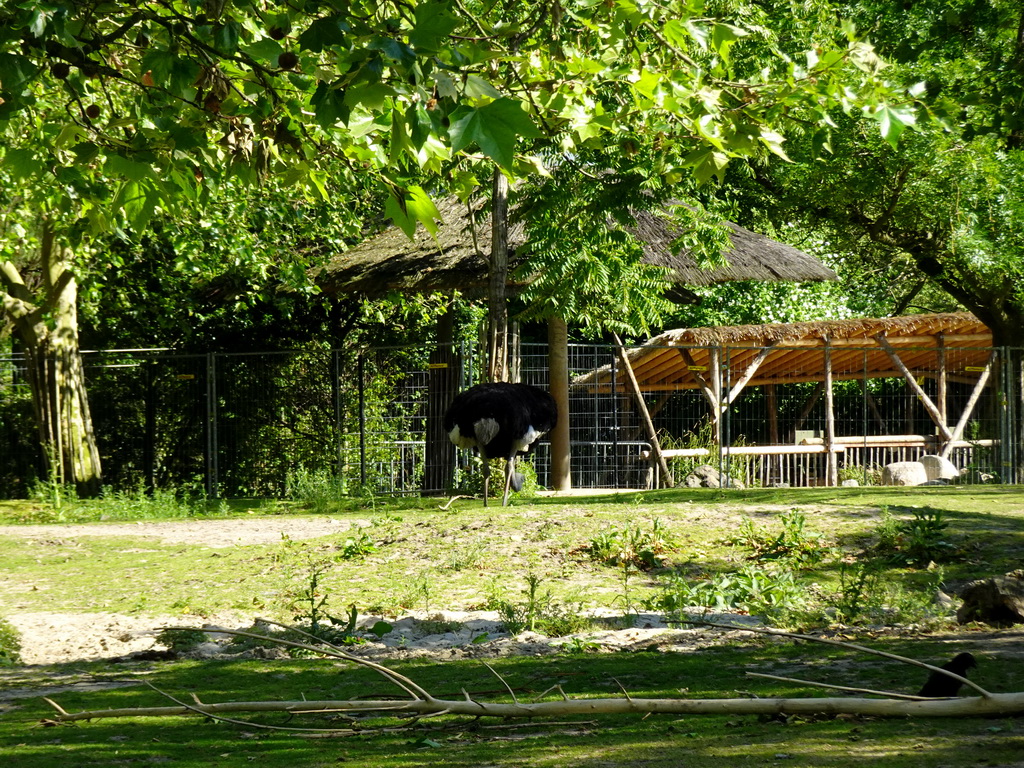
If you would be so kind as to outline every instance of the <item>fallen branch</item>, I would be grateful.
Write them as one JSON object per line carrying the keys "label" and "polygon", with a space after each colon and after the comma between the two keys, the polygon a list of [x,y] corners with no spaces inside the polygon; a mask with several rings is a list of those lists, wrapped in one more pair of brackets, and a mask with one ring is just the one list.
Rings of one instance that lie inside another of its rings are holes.
{"label": "fallen branch", "polygon": [[450,714],[477,717],[518,718],[537,718],[628,713],[761,715],[794,714],[846,714],[885,717],[920,717],[1011,716],[1024,714],[1024,693],[1008,693],[981,697],[917,700],[876,699],[859,697],[805,698],[765,698],[705,699],[583,698],[524,704],[493,703],[470,700],[413,699],[408,701],[376,700],[245,701],[183,706],[127,708],[66,713],[59,711],[55,719],[64,722],[111,718],[200,715],[205,716],[244,712],[254,713],[283,712],[292,714],[381,713],[428,715]]}
{"label": "fallen branch", "polygon": [[[262,701],[185,704],[163,693],[176,702],[175,706],[109,709],[68,713],[53,701],[48,701],[57,711],[56,722],[68,722],[108,718],[182,716],[209,716],[235,723],[242,722],[223,717],[226,713],[353,714],[387,714],[397,717],[443,715],[507,718],[551,718],[578,715],[587,716],[630,713],[760,715],[832,715],[845,714],[881,717],[971,717],[999,715],[1007,716],[1024,714],[1024,692],[995,694],[973,685],[983,696],[942,699],[916,699],[898,694],[879,693],[887,698],[844,697],[812,698],[651,699],[636,698],[628,695],[624,698],[570,698],[559,688],[560,700],[524,704],[513,697],[513,704],[476,701],[467,693],[459,700],[438,699],[410,679],[375,662],[360,658],[329,644],[319,647],[245,631],[217,628],[217,632],[251,638],[316,652],[373,669],[404,691],[409,698],[404,700],[340,700]],[[733,630],[756,631],[843,646],[935,670],[939,668],[911,659],[844,642],[771,630],[698,622],[703,624]],[[359,732],[346,729],[337,733]]]}

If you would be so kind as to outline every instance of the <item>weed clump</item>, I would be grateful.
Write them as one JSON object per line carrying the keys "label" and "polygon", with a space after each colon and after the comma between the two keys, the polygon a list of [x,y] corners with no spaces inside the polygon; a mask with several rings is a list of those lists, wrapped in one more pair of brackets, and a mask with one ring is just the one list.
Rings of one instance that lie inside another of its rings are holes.
{"label": "weed clump", "polygon": [[949,562],[960,555],[960,549],[948,535],[949,524],[943,518],[942,510],[932,509],[913,510],[913,517],[905,521],[897,520],[886,507],[882,507],[880,521],[875,531],[875,543],[867,549],[868,554],[894,566],[921,568],[933,563]]}
{"label": "weed clump", "polygon": [[810,599],[807,586],[799,581],[791,569],[767,569],[749,565],[736,572],[718,574],[707,578],[698,579],[672,574],[664,581],[661,593],[644,603],[647,609],[664,613],[669,622],[680,621],[714,612],[738,611],[763,617],[768,623],[781,623],[794,614],[807,608]]}
{"label": "weed clump", "polygon": [[741,523],[739,534],[728,542],[751,549],[750,560],[763,561],[776,561],[793,568],[808,568],[819,564],[834,554],[834,545],[821,534],[809,532],[806,528],[806,516],[798,510],[794,509],[780,515],[781,530],[777,533],[770,533],[759,527],[749,518],[744,518]]}
{"label": "weed clump", "polygon": [[668,559],[668,551],[673,548],[667,533],[660,520],[655,518],[649,530],[628,524],[622,528],[614,527],[605,528],[592,538],[584,549],[592,559],[609,566],[622,566],[647,571],[664,566]]}
{"label": "weed clump", "polygon": [[549,590],[541,590],[542,578],[532,573],[527,575],[527,586],[522,592],[523,600],[514,600],[501,593],[493,593],[486,602],[487,609],[496,611],[502,624],[507,631],[514,635],[527,630],[551,637],[561,637],[585,631],[591,628],[593,621],[582,613],[582,606],[572,606],[558,603]]}

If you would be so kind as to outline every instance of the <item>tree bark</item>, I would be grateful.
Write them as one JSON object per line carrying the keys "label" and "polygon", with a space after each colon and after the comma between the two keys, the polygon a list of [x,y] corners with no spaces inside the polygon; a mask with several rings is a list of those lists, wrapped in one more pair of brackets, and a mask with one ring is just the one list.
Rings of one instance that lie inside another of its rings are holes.
{"label": "tree bark", "polygon": [[70,263],[70,251],[57,239],[50,222],[44,222],[40,253],[42,284],[37,299],[11,261],[4,262],[0,267],[4,311],[13,322],[18,338],[26,349],[27,371],[45,469],[50,478],[62,484],[73,484],[80,496],[91,496],[99,493],[102,478],[100,457],[93,432],[79,344],[77,314],[77,285]]}

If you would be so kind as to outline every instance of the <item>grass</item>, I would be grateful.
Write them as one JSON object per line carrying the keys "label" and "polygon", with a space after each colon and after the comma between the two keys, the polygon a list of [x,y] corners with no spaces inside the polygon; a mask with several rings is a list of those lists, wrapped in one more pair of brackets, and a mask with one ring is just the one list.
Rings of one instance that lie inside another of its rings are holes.
{"label": "grass", "polygon": [[[900,538],[878,534],[921,519],[942,521],[941,536],[957,551],[939,570],[899,557],[878,558],[879,579],[919,598],[939,577],[951,583],[1010,571],[1024,560],[1024,491],[1014,487],[931,488],[775,489],[736,491],[685,489],[610,497],[534,498],[505,509],[463,501],[442,512],[436,499],[344,500],[313,516],[299,503],[240,502],[140,510],[137,498],[96,504],[84,519],[194,519],[197,532],[205,519],[330,520],[353,526],[309,541],[283,537],[272,543],[221,547],[123,535],[76,535],[63,526],[18,537],[17,526],[54,522],[55,512],[43,502],[0,502],[0,524],[11,526],[0,540],[0,616],[32,611],[121,612],[143,616],[180,615],[184,624],[221,610],[286,619],[302,612],[313,572],[324,609],[342,615],[354,603],[361,613],[482,608],[499,593],[508,601],[527,599],[530,575],[539,580],[533,593],[556,604],[619,607],[659,598],[669,574],[707,586],[726,575],[787,563],[815,596],[857,582],[844,561]],[[617,716],[582,721],[526,724],[517,728],[440,718],[406,730],[340,739],[316,739],[192,719],[103,720],[74,726],[36,727],[50,712],[40,697],[3,701],[3,688],[41,687],[59,680],[145,680],[177,697],[219,701],[237,699],[343,698],[386,693],[382,678],[329,660],[83,663],[42,668],[0,667],[0,753],[20,768],[171,764],[178,766],[397,766],[675,766],[680,765],[959,766],[1016,764],[1024,746],[1024,721],[1018,719],[894,721],[850,718],[800,718]],[[920,685],[919,677],[898,664],[830,648],[767,640],[685,653],[584,654],[496,659],[490,663],[521,699],[533,699],[557,683],[571,696],[620,696],[619,683],[635,696],[731,697],[747,690],[761,696],[822,695],[794,684],[746,678],[746,670],[909,692]],[[438,695],[459,697],[461,687],[490,700],[510,700],[503,684],[477,661],[388,662]],[[591,547],[614,531],[653,531],[656,519],[666,567],[632,571],[593,558]],[[844,631],[857,642],[931,661],[944,661],[958,649],[946,634],[895,636],[877,625],[879,614],[865,614],[868,623]],[[164,703],[158,693],[138,682],[126,688],[52,695],[69,710]],[[1024,667],[1006,661],[998,645],[981,651],[977,681],[995,691],[1024,690]],[[819,556],[827,541],[837,554]]]}

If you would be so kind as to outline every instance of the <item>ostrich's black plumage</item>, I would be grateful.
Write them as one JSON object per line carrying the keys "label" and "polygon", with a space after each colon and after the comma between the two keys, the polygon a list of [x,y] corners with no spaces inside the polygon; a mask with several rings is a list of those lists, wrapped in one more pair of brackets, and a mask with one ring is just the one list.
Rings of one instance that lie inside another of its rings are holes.
{"label": "ostrich's black plumage", "polygon": [[[964,683],[940,672],[933,671],[917,695],[923,697],[942,698],[955,697]],[[965,652],[959,654],[941,667],[962,677],[966,677],[967,670],[978,667],[974,656],[970,653]]]}
{"label": "ostrich's black plumage", "polygon": [[[553,428],[557,420],[557,407],[550,394],[534,386],[516,383],[490,383],[473,386],[456,396],[444,415],[443,426],[455,446],[477,449],[484,460],[484,498],[486,506],[489,480],[489,466],[487,460],[491,458],[503,458],[506,462],[506,481],[502,505],[506,505],[510,489],[513,485],[514,464],[516,453],[526,451],[539,437]],[[522,477],[517,475],[516,491],[521,487]]]}

